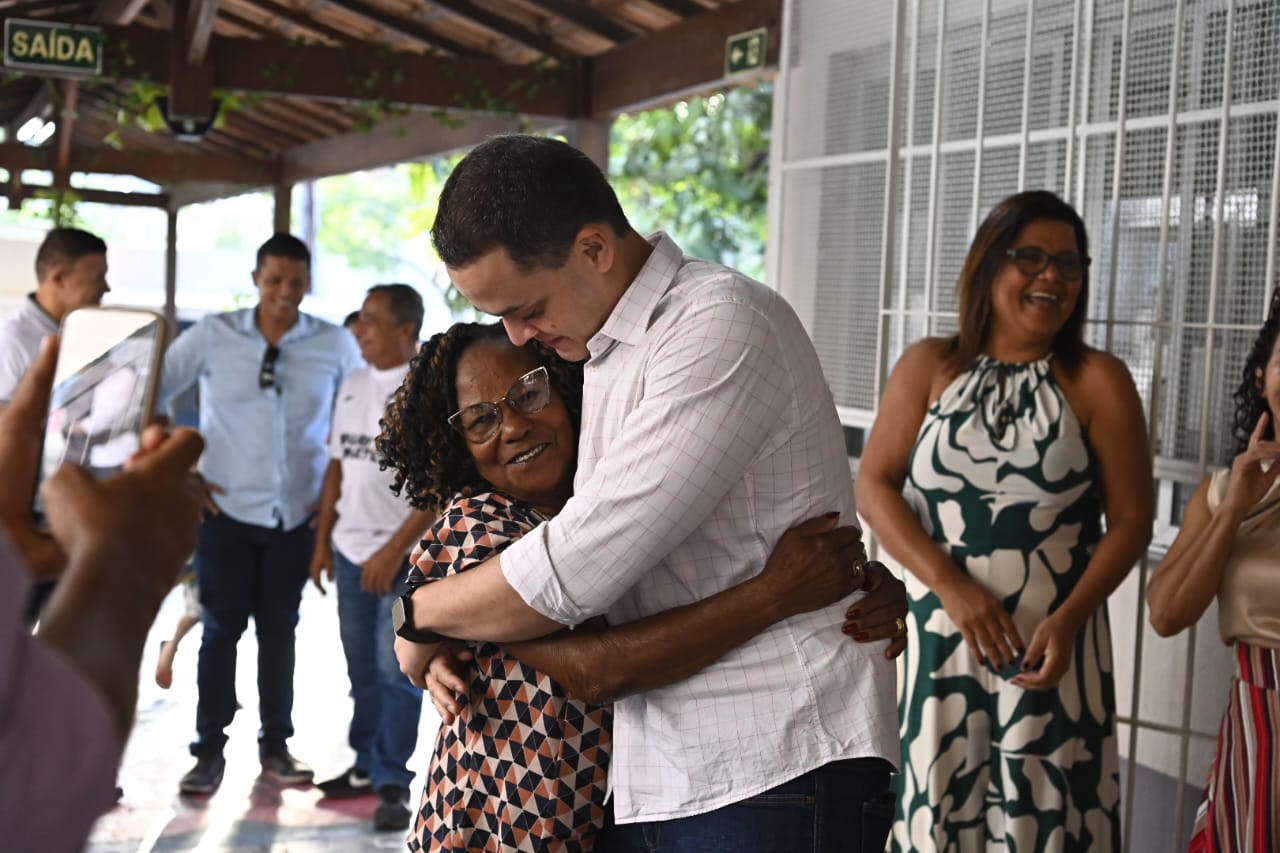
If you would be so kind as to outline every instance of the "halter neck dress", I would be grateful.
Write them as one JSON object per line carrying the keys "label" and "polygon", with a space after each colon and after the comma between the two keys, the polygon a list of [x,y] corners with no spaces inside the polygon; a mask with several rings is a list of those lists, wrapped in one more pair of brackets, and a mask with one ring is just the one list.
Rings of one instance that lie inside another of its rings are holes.
{"label": "halter neck dress", "polygon": [[[907,571],[912,643],[906,653],[899,706],[904,755],[893,849],[917,851],[1101,851],[1119,849],[1119,788],[1110,630],[1105,604],[1086,621],[1076,640],[1071,666],[1054,691],[1028,691],[1009,682],[1017,670],[998,672],[974,662],[960,632],[933,592]],[[1101,498],[1095,461],[1087,438],[1054,377],[1049,359],[1012,365],[981,356],[946,388],[924,418],[908,466],[909,499],[925,529],[962,570],[1001,600],[1027,644],[1038,624],[1064,602],[1082,575],[1101,535]]]}

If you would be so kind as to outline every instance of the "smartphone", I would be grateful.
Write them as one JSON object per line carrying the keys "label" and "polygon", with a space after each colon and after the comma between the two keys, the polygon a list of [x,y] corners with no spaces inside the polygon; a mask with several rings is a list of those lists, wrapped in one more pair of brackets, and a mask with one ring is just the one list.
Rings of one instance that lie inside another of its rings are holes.
{"label": "smartphone", "polygon": [[75,462],[100,479],[121,471],[126,460],[139,449],[142,430],[151,418],[156,395],[166,324],[160,313],[145,309],[114,307],[84,307],[66,314],[61,327],[59,350],[43,441],[33,512],[37,526],[47,527],[39,484],[65,462]]}

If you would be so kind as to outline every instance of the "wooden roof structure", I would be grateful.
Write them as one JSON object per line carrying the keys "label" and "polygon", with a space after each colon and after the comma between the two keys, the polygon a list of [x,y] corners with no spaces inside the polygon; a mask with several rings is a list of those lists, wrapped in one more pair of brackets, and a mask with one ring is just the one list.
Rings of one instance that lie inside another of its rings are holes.
{"label": "wooden roof structure", "polygon": [[[494,132],[562,128],[589,154],[607,150],[607,127],[615,114],[724,84],[726,37],[762,27],[768,30],[766,65],[777,65],[783,0],[0,0],[0,18],[99,24],[104,30],[102,74],[83,80],[7,75],[0,85],[0,122],[8,131],[0,149],[0,167],[10,171],[10,205],[34,192],[20,183],[21,169],[51,170],[55,186],[67,187],[72,171],[133,175],[161,185],[159,194],[75,190],[84,200],[163,207],[174,213],[180,206],[267,186],[277,190],[277,224],[287,213],[289,188],[297,182],[441,154],[475,144]],[[182,141],[164,128],[147,132],[134,121],[162,93],[171,118],[208,119],[216,97],[227,101],[218,125],[195,141]],[[34,115],[57,123],[56,132],[40,147],[14,142],[14,132]]]}

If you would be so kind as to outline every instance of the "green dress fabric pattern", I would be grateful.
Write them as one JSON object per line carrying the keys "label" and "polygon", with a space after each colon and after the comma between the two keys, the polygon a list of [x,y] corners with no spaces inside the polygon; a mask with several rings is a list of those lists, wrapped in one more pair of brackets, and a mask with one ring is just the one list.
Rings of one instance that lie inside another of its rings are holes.
{"label": "green dress fabric pattern", "polygon": [[[1001,672],[975,664],[962,636],[934,593],[907,572],[912,642],[905,654],[899,701],[904,763],[892,846],[899,851],[1102,851],[1119,849],[1119,788],[1110,630],[1105,605],[1088,620],[1077,637],[1072,664],[1056,690],[1035,693],[1009,683],[1016,670]],[[1085,434],[1056,382],[1048,360],[1008,365],[982,356],[944,391],[923,422],[908,467],[909,498],[926,531],[949,552],[955,564],[1000,599],[1027,643],[1041,620],[1063,603],[1083,573],[1101,533],[1101,501],[1096,468]]]}

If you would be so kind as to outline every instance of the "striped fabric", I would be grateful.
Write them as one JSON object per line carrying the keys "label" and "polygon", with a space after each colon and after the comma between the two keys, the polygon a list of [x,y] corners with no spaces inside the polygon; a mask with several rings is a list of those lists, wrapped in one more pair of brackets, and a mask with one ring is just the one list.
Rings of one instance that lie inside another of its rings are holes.
{"label": "striped fabric", "polygon": [[1237,671],[1220,728],[1217,749],[1189,848],[1190,853],[1242,853],[1246,851],[1280,851],[1280,681],[1280,649],[1237,643]]}

